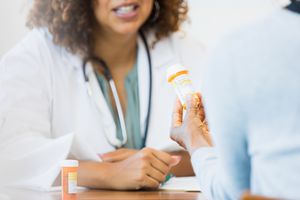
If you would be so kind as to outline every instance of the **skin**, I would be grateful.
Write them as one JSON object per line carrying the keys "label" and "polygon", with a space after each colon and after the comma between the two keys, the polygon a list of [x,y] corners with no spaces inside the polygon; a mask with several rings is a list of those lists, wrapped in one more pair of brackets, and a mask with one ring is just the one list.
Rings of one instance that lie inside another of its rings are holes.
{"label": "skin", "polygon": [[78,179],[79,185],[86,186],[93,188],[125,190],[150,189],[154,189],[158,188],[160,183],[164,181],[168,173],[173,166],[177,165],[181,158],[172,156],[164,152],[155,150],[150,148],[145,148],[123,160],[115,162],[103,162],[99,163],[93,162],[80,162],[78,175],[79,177]]}
{"label": "skin", "polygon": [[[180,158],[180,162],[175,166],[174,166],[170,169],[170,173],[174,175],[179,177],[184,176],[193,176],[194,174],[192,166],[190,162],[190,155],[185,151],[177,151],[175,152],[169,152],[167,153],[173,156],[178,156],[176,157]],[[117,162],[128,159],[131,156],[139,152],[139,150],[129,149],[124,148],[111,152],[110,152],[100,155],[101,159],[105,162]]]}
{"label": "skin", "polygon": [[[95,16],[98,24],[94,29],[94,36],[96,40],[96,47],[95,51],[96,55],[102,58],[107,64],[109,68],[116,85],[124,113],[126,113],[127,100],[124,82],[128,74],[132,69],[136,61],[137,53],[137,46],[138,32],[141,26],[143,25],[150,15],[153,7],[153,0],[94,0],[93,3]],[[113,9],[125,3],[137,3],[139,6],[138,14],[136,18],[129,21],[120,20],[113,11]]]}
{"label": "skin", "polygon": [[[127,75],[135,64],[137,55],[137,44],[138,32],[140,28],[148,18],[151,13],[153,5],[153,0],[93,0],[93,8],[97,23],[94,29],[94,36],[96,40],[96,45],[95,54],[103,59],[108,65],[116,85],[124,113],[126,113],[127,98],[124,86],[124,82]],[[189,155],[181,153],[175,153],[180,156],[175,156],[174,153],[168,153],[149,148],[145,148],[141,150],[132,150],[126,149],[118,150],[102,156],[104,162],[93,162],[81,161],[79,166],[78,179],[78,184],[87,187],[101,189],[132,190],[143,189],[155,189],[159,187],[159,184],[163,182],[171,169],[180,162],[182,156],[184,161],[178,169],[182,171],[187,170],[187,173],[192,174],[191,166],[189,160]],[[113,10],[116,6],[122,5],[124,3],[138,3],[139,8],[137,16],[131,20],[122,20],[118,18]]]}
{"label": "skin", "polygon": [[200,93],[195,95],[187,96],[187,109],[184,119],[183,116],[183,108],[181,104],[177,99],[174,109],[172,119],[171,138],[188,151],[191,156],[198,148],[204,147],[212,147],[212,141],[209,132],[207,123],[205,121],[205,115],[203,106]]}

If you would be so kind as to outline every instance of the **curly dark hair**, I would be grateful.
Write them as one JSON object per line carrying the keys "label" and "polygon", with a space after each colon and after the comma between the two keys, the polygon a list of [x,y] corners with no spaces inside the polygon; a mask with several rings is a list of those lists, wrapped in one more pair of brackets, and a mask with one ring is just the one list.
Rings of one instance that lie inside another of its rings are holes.
{"label": "curly dark hair", "polygon": [[[92,0],[35,0],[32,8],[29,14],[27,22],[27,26],[32,29],[38,27],[46,27],[53,36],[53,42],[58,45],[64,47],[72,53],[87,56],[93,53],[94,45],[93,30],[94,24],[96,19],[94,15]],[[172,33],[178,30],[181,24],[186,18],[188,8],[185,0],[157,0],[160,5],[160,14],[155,23],[151,22],[151,16],[142,27],[143,31],[153,30],[156,37],[156,41],[168,36]]]}

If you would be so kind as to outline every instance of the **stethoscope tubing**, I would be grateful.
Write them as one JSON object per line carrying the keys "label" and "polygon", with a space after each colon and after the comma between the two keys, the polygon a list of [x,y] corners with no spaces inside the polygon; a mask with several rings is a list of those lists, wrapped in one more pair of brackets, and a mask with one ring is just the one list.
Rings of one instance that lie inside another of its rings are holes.
{"label": "stethoscope tubing", "polygon": [[[108,136],[107,138],[108,142],[117,149],[122,147],[126,144],[128,137],[127,131],[126,129],[126,125],[122,108],[116,86],[109,69],[107,65],[104,60],[95,56],[91,56],[83,60],[82,71],[83,69],[84,81],[85,81],[89,96],[92,96],[93,94],[90,84],[90,81],[86,71],[87,64],[92,61],[96,62],[98,65],[102,67],[104,71],[104,75],[108,82],[112,91],[113,97],[116,104],[117,112],[120,123],[122,135],[123,139],[117,144],[115,144],[108,139]],[[148,134],[150,120],[150,116],[152,100],[152,61],[149,46],[146,39],[145,35],[141,32],[140,31],[140,35],[143,42],[144,43],[147,55],[149,70],[149,96],[147,112],[146,120],[145,124],[144,135],[142,143],[142,148],[146,146],[146,145]]]}

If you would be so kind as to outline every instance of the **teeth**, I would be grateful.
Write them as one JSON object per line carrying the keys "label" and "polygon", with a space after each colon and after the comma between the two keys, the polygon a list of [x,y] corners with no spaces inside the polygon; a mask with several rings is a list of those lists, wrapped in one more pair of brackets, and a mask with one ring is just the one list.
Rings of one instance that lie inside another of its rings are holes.
{"label": "teeth", "polygon": [[128,6],[124,6],[120,7],[115,11],[119,14],[126,14],[130,12],[134,11],[135,7],[134,5],[130,5]]}

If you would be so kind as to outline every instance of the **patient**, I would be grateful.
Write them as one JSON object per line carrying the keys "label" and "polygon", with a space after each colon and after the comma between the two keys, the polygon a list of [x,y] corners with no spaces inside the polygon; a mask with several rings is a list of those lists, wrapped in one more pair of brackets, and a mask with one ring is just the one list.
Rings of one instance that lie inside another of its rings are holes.
{"label": "patient", "polygon": [[288,199],[300,199],[300,113],[300,67],[299,63],[300,53],[300,15],[287,10],[278,10],[263,21],[226,38],[214,54],[214,59],[210,60],[203,75],[204,85],[202,93],[207,118],[215,147],[210,147],[207,134],[205,135],[207,127],[202,122],[201,97],[189,97],[189,103],[186,115],[183,120],[183,109],[178,101],[173,115],[173,126],[171,132],[171,137],[188,150],[192,157],[193,166],[204,193],[210,199],[239,199],[244,191],[248,190],[253,194]]}

